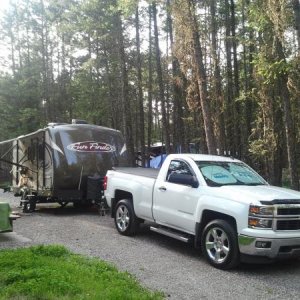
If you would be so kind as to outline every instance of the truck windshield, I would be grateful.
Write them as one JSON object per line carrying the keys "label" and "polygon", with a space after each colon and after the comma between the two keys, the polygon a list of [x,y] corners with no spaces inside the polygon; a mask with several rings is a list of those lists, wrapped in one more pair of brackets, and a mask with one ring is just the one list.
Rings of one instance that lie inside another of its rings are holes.
{"label": "truck windshield", "polygon": [[195,161],[204,178],[206,182],[209,186],[213,186],[218,187],[226,185],[245,185],[249,186],[256,185],[263,185],[267,184],[264,179],[247,166],[246,164],[238,162],[232,162],[210,161]]}

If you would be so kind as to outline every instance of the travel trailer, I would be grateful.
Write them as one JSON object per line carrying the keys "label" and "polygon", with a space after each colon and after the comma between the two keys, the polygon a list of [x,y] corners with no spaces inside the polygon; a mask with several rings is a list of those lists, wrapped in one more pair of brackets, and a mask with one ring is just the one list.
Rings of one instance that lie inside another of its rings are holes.
{"label": "travel trailer", "polygon": [[46,203],[57,202],[63,206],[70,202],[74,203],[74,206],[88,205],[94,203],[102,204],[103,180],[107,170],[117,166],[129,166],[126,147],[120,131],[104,127],[88,124],[77,124],[76,120],[71,124],[51,123],[45,128],[37,131],[11,140],[0,142],[0,185],[3,189],[9,185],[16,196],[20,196],[24,212],[34,211],[37,203]]}

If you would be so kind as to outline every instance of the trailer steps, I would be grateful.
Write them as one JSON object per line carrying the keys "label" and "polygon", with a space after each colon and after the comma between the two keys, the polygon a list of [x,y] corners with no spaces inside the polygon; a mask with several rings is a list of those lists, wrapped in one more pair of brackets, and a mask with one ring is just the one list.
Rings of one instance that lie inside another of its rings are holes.
{"label": "trailer steps", "polygon": [[173,238],[183,242],[188,243],[192,240],[190,235],[177,231],[170,229],[162,227],[158,227],[150,226],[150,230],[157,233]]}

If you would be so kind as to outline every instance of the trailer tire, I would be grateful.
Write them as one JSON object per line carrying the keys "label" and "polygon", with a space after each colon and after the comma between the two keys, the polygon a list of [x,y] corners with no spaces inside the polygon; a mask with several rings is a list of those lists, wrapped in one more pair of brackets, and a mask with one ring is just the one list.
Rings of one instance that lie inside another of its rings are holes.
{"label": "trailer tire", "polygon": [[133,206],[131,201],[127,199],[124,199],[119,201],[116,205],[115,209],[114,218],[116,227],[119,233],[126,236],[131,236],[135,235],[136,232],[139,224],[138,219],[135,214]]}
{"label": "trailer tire", "polygon": [[231,269],[235,267],[239,264],[239,249],[237,241],[237,233],[232,224],[224,220],[218,219],[212,221],[206,225],[202,233],[201,242],[201,249],[203,254],[210,264],[215,267],[219,269],[226,270]]}
{"label": "trailer tire", "polygon": [[25,200],[27,198],[28,192],[29,191],[24,190],[26,191],[22,191],[21,194],[21,199],[19,207],[22,207],[23,203],[22,199],[23,200]]}

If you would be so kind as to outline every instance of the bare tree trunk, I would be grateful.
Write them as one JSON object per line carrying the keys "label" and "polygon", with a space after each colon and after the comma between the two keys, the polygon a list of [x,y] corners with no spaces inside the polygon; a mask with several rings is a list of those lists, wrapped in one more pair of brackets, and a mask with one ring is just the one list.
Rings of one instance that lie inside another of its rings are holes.
{"label": "bare tree trunk", "polygon": [[40,0],[41,10],[41,41],[42,51],[43,73],[43,99],[45,103],[46,116],[48,116],[49,120],[53,120],[52,106],[50,102],[49,87],[49,81],[48,74],[49,76],[48,67],[48,39],[47,35],[48,35],[47,23],[44,4],[44,0]]}
{"label": "bare tree trunk", "polygon": [[167,154],[168,153],[170,153],[170,137],[169,124],[169,120],[167,120],[166,104],[164,90],[164,86],[161,61],[161,56],[159,46],[158,26],[157,23],[157,13],[156,2],[153,2],[152,7],[153,11],[154,31],[156,60],[157,76],[159,88],[159,98],[161,106],[162,120],[162,127],[165,144]]}
{"label": "bare tree trunk", "polygon": [[139,9],[137,4],[135,19],[136,35],[137,62],[137,68],[138,90],[138,95],[139,117],[138,128],[141,149],[142,165],[144,168],[145,164],[145,138],[144,117],[144,110],[143,101],[142,80],[142,70],[141,59],[140,46],[139,19]]}
{"label": "bare tree trunk", "polygon": [[200,42],[200,38],[198,29],[198,25],[195,14],[195,9],[194,5],[193,0],[189,0],[189,17],[191,21],[191,28],[193,36],[193,44],[194,50],[195,66],[198,84],[200,95],[201,106],[206,139],[208,151],[209,154],[216,154],[216,147],[214,134],[213,130],[211,110],[208,96],[207,87],[207,83],[206,72],[203,61],[203,57],[202,50]]}
{"label": "bare tree trunk", "polygon": [[153,82],[152,59],[152,8],[150,3],[149,6],[148,10],[149,14],[149,54],[148,61],[149,59],[148,66],[148,78],[149,76],[148,83],[148,121],[147,140],[148,152],[148,156],[150,156],[150,150],[152,138],[152,126],[153,122],[152,117],[152,101],[153,85],[152,80]]}
{"label": "bare tree trunk", "polygon": [[232,51],[231,53],[232,47],[231,33],[230,10],[230,6],[228,0],[225,0],[225,35],[226,35],[225,39],[226,61],[226,78],[227,92],[226,99],[227,97],[226,106],[226,117],[225,115],[226,123],[226,131],[228,150],[232,156],[236,152],[235,137],[235,129],[234,131],[236,115],[234,101],[234,93],[233,89],[234,81],[233,83]]}
{"label": "bare tree trunk", "polygon": [[234,84],[233,86],[234,106],[233,108],[235,113],[234,128],[234,135],[235,151],[234,156],[241,157],[241,127],[243,126],[242,121],[237,121],[243,119],[240,116],[240,106],[239,102],[234,102],[239,96],[240,91],[239,84],[239,70],[237,54],[236,30],[235,9],[235,5],[234,0],[230,0],[230,14],[231,34],[232,45],[233,61],[233,80]]}
{"label": "bare tree trunk", "polygon": [[128,152],[129,158],[133,166],[135,163],[134,145],[133,136],[132,123],[131,112],[131,108],[129,96],[128,77],[128,73],[126,65],[126,58],[124,44],[123,29],[120,15],[117,12],[116,16],[116,20],[118,40],[118,44],[119,56],[120,62],[122,87],[121,92],[122,101],[123,115],[125,126],[125,135],[126,143],[128,148]]}
{"label": "bare tree trunk", "polygon": [[223,111],[224,109],[224,99],[222,89],[222,83],[220,67],[220,62],[218,58],[217,51],[217,24],[215,16],[216,12],[216,0],[211,0],[210,4],[211,20],[211,46],[213,65],[213,88],[216,100],[216,111],[217,119],[216,117],[217,125],[217,144],[220,154],[222,155],[224,154],[226,138],[225,129],[225,123]]}
{"label": "bare tree trunk", "polygon": [[[252,65],[253,58],[253,54],[255,50],[252,41],[254,40],[253,35],[253,28],[246,29],[246,12],[249,5],[249,0],[242,0],[242,25],[243,35],[246,36],[248,30],[250,45],[249,47],[244,41],[243,44],[243,58],[244,92],[245,96],[252,90],[254,81],[253,74],[253,63]],[[245,159],[248,155],[248,139],[251,133],[251,126],[253,110],[253,105],[251,97],[247,96],[245,103],[244,111],[243,112],[245,120],[245,124],[244,128],[242,128],[241,132],[241,136],[243,159]]]}
{"label": "bare tree trunk", "polygon": [[[291,178],[291,185],[294,190],[299,190],[299,179],[297,170],[296,147],[296,136],[293,123],[293,118],[290,99],[290,93],[288,89],[288,74],[282,73],[278,79],[278,89],[279,93],[283,106],[283,111],[284,123],[286,139],[287,147],[288,161]],[[278,60],[285,60],[285,55],[283,51],[283,46],[281,41],[275,36],[275,50],[278,56]]]}
{"label": "bare tree trunk", "polygon": [[109,108],[110,116],[110,125],[112,128],[119,129],[117,124],[118,124],[117,120],[118,118],[117,111],[116,113],[116,108],[117,104],[115,102],[115,98],[114,96],[112,83],[111,76],[111,71],[109,66],[108,59],[107,51],[105,48],[103,52],[104,58],[105,67],[106,79],[106,83],[108,87],[108,102],[107,104]]}
{"label": "bare tree trunk", "polygon": [[295,27],[297,35],[298,49],[298,56],[300,56],[300,4],[299,0],[292,0],[293,7],[294,13]]}
{"label": "bare tree trunk", "polygon": [[182,91],[178,83],[182,75],[180,71],[179,63],[177,59],[174,54],[173,20],[172,19],[170,9],[171,11],[170,0],[167,0],[167,21],[169,33],[171,50],[172,68],[172,92],[174,101],[173,114],[173,132],[174,130],[173,137],[174,149],[177,149],[174,147],[180,147],[181,152],[186,152],[185,129],[183,121],[183,112],[182,105],[183,107],[182,100],[183,98]]}
{"label": "bare tree trunk", "polygon": [[10,37],[11,53],[12,70],[14,77],[16,73],[16,69],[15,54],[15,40],[14,35],[11,27],[10,30]]}

